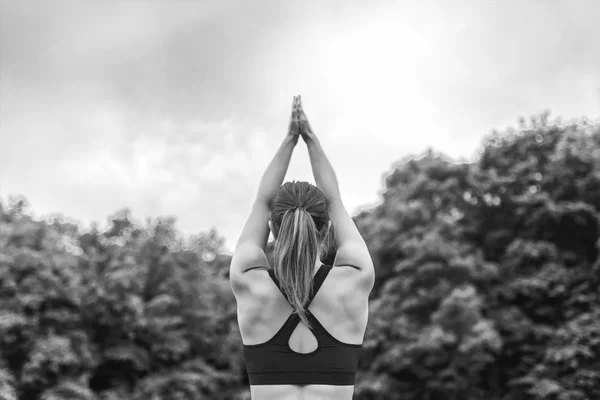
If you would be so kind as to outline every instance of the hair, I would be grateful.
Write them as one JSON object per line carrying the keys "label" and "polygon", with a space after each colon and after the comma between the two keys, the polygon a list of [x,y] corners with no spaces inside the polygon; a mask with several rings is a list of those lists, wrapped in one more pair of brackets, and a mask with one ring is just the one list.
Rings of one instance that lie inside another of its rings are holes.
{"label": "hair", "polygon": [[275,239],[274,252],[274,272],[284,293],[303,323],[310,327],[305,307],[312,289],[313,271],[319,255],[321,259],[327,254],[328,246],[329,221],[328,204],[325,196],[317,187],[307,182],[291,181],[282,185],[275,196],[272,206],[271,217]]}

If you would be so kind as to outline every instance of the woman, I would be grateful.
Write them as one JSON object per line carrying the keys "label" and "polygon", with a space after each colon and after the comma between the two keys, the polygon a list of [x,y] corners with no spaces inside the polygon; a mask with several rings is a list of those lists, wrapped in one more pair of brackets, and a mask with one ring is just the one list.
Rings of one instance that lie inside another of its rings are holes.
{"label": "woman", "polygon": [[[356,369],[368,318],[368,297],[374,283],[374,267],[368,249],[342,202],[335,173],[307,119],[299,96],[294,98],[288,133],[262,178],[254,205],[236,246],[230,268],[230,283],[237,303],[238,319],[253,400],[309,400],[352,400]],[[303,182],[288,182],[281,186],[299,135],[307,145],[316,186]],[[335,233],[337,252],[332,266],[322,264],[331,225]],[[265,250],[270,229],[275,239],[273,269],[269,265]]]}

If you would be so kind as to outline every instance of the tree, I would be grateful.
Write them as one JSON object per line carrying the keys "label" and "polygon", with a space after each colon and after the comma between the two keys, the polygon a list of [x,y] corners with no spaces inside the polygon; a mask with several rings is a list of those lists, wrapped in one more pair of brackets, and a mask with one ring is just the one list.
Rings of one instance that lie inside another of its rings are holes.
{"label": "tree", "polygon": [[598,281],[600,158],[600,126],[578,123],[569,125],[549,124],[545,115],[519,132],[493,133],[484,142],[480,159],[473,163],[454,163],[430,151],[418,159],[409,159],[398,165],[387,178],[382,204],[357,216],[356,222],[366,239],[377,267],[377,281],[371,304],[371,322],[365,343],[366,355],[361,366],[361,378],[356,395],[362,399],[577,399],[597,397],[600,384],[598,378],[597,313],[600,309]]}
{"label": "tree", "polygon": [[[600,125],[580,121],[571,124],[549,123],[547,113],[527,125],[485,137],[478,160],[458,163],[430,149],[421,156],[401,159],[386,178],[381,204],[353,217],[372,254],[378,276],[370,300],[370,317],[355,391],[357,399],[576,400],[600,398]],[[38,221],[29,215],[29,204],[24,196],[11,196],[7,205],[0,205],[0,400],[71,400],[184,399],[246,400],[250,398],[233,295],[227,277],[231,256],[223,251],[223,240],[214,228],[186,239],[177,231],[173,216],[138,222],[127,207],[109,216],[107,229],[82,231],[78,224],[57,213]],[[336,254],[333,231],[330,250],[324,262],[331,264]],[[271,262],[273,243],[268,244],[267,254]]]}

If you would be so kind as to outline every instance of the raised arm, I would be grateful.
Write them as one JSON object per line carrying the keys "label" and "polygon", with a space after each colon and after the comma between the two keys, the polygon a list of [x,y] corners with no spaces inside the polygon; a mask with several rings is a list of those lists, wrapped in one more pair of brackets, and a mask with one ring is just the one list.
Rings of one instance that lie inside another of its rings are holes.
{"label": "raised arm", "polygon": [[309,123],[302,107],[302,103],[300,98],[299,103],[299,121],[300,133],[308,148],[309,156],[314,177],[317,187],[321,190],[328,200],[329,212],[334,230],[337,248],[334,266],[344,266],[351,267],[359,272],[359,285],[370,292],[374,282],[374,266],[367,247],[354,222],[347,211],[342,201],[337,178],[335,172],[324,151],[318,139]]}
{"label": "raised arm", "polygon": [[242,275],[256,267],[269,267],[265,252],[269,231],[268,221],[270,216],[272,202],[285,177],[293,151],[299,137],[297,113],[297,100],[295,96],[287,134],[283,140],[273,159],[269,164],[260,181],[257,194],[250,214],[243,228],[236,245],[230,266],[230,278],[234,293],[242,290],[249,283]]}

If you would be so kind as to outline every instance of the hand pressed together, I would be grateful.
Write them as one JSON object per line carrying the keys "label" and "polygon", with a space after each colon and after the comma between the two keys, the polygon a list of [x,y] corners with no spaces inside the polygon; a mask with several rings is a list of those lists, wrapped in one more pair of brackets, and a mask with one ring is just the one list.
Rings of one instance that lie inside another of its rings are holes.
{"label": "hand pressed together", "polygon": [[288,136],[292,138],[296,144],[299,136],[301,136],[306,143],[315,137],[314,133],[303,109],[302,103],[300,95],[293,97],[292,111],[289,122],[288,131]]}
{"label": "hand pressed together", "polygon": [[300,94],[297,98],[298,104],[298,118],[299,132],[303,139],[306,143],[315,137],[315,135],[309,122],[303,109],[303,108]]}
{"label": "hand pressed together", "polygon": [[288,131],[288,136],[291,137],[295,144],[297,141],[300,133],[299,130],[299,112],[298,108],[299,96],[294,96],[292,107],[292,111],[289,122]]}

